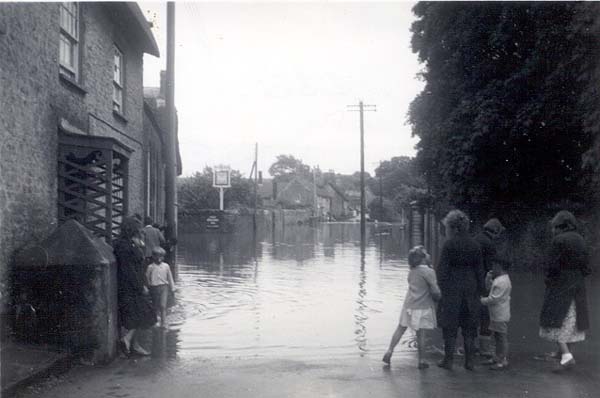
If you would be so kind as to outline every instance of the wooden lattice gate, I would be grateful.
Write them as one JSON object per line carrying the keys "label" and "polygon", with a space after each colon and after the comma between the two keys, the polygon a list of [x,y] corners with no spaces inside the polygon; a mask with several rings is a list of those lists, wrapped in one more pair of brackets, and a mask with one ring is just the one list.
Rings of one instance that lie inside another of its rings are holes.
{"label": "wooden lattice gate", "polygon": [[123,217],[128,212],[128,161],[132,150],[111,137],[101,137],[61,132],[59,140],[58,169],[58,214],[59,222],[63,222],[69,219],[75,219],[98,235],[104,237],[109,244],[117,234]]}

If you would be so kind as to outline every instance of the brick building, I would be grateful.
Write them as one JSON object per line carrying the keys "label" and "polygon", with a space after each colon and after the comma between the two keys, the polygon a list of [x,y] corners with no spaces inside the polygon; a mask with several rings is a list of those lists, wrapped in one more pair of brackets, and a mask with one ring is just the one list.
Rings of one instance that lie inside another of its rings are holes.
{"label": "brick building", "polygon": [[143,54],[160,55],[148,23],[136,3],[0,3],[0,157],[0,290],[3,294],[3,308],[6,301],[7,275],[15,250],[30,242],[42,239],[59,223],[69,218],[75,218],[99,235],[109,240],[117,231],[122,216],[126,214],[155,215],[161,220],[164,213],[164,198],[160,192],[163,186],[162,142],[164,131],[158,122],[153,125],[152,119],[160,111],[144,104],[143,85]]}

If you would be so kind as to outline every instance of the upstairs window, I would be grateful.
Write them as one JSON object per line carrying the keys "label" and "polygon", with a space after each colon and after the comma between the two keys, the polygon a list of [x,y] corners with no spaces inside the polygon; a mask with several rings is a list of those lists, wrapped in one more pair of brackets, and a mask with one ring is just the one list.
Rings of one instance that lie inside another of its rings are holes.
{"label": "upstairs window", "polygon": [[114,60],[113,83],[113,110],[119,113],[123,113],[123,54],[115,45],[114,50]]}
{"label": "upstairs window", "polygon": [[79,7],[78,3],[72,2],[65,2],[60,4],[60,42],[59,49],[60,71],[63,74],[74,80],[78,80],[79,58]]}

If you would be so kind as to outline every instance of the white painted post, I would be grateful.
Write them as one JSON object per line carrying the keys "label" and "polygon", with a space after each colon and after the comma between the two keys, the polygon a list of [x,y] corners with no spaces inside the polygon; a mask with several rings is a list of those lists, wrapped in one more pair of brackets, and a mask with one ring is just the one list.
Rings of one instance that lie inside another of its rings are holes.
{"label": "white painted post", "polygon": [[220,210],[223,211],[224,209],[224,190],[222,187],[219,189],[220,193]]}

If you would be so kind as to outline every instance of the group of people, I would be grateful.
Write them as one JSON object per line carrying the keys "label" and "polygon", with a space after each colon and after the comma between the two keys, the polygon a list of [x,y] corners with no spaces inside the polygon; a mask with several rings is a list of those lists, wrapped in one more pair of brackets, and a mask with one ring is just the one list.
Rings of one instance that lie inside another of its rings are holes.
{"label": "group of people", "polygon": [[[140,343],[137,332],[155,326],[166,328],[166,317],[169,295],[174,293],[176,289],[169,265],[163,261],[166,253],[164,247],[166,242],[160,230],[154,226],[151,218],[147,217],[143,227],[141,221],[141,217],[126,217],[122,221],[119,237],[114,241],[113,248],[117,263],[118,301],[119,320],[122,331],[118,344],[122,353],[128,356],[132,353],[140,355],[151,355]],[[160,317],[160,323],[156,322]]]}
{"label": "group of people", "polygon": [[[444,344],[444,356],[437,366],[450,370],[453,366],[457,335],[460,328],[464,343],[464,367],[468,370],[474,370],[475,354],[475,340],[479,336],[479,353],[489,358],[484,362],[494,370],[502,370],[508,368],[508,324],[510,320],[510,301],[512,286],[508,273],[510,262],[498,254],[496,245],[504,229],[499,220],[491,219],[485,224],[482,232],[472,238],[469,233],[470,220],[463,211],[453,210],[443,220],[448,238],[443,245],[437,267],[433,269],[429,255],[421,245],[409,251],[408,260],[410,268],[408,279],[409,287],[402,309],[399,323],[382,361],[389,365],[394,349],[408,327],[416,331],[418,351],[418,369],[426,369],[429,365],[423,360],[424,340],[424,331],[438,327],[442,329]],[[583,341],[589,325],[584,278],[591,273],[586,244],[573,214],[567,211],[559,211],[550,222],[553,236],[545,266],[545,294],[540,316],[539,337],[557,344],[558,351],[552,355],[556,360],[555,371],[559,372],[571,369],[576,364],[570,349],[570,344]],[[495,353],[490,353],[492,334],[495,341]]]}

